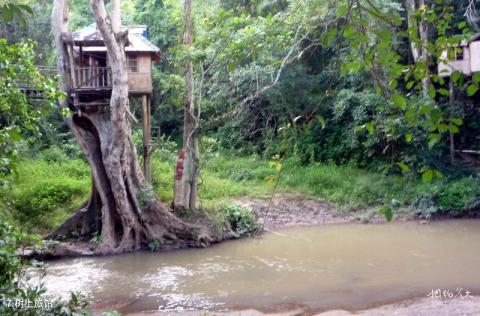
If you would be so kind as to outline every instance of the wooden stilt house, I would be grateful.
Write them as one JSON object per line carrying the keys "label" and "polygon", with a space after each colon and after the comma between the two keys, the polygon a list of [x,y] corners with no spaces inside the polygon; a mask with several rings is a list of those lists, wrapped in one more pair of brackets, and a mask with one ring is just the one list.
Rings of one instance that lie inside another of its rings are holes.
{"label": "wooden stilt house", "polygon": [[[101,35],[94,25],[93,25],[67,35],[70,61],[71,68],[70,72],[71,80],[70,84],[72,109],[90,110],[98,106],[108,105],[112,86],[111,71],[105,45]],[[140,25],[128,26],[128,37],[125,49],[127,60],[129,87],[129,95],[133,97],[146,97],[148,100],[152,92],[152,64],[160,58],[160,49],[147,40],[148,35],[146,26]]]}

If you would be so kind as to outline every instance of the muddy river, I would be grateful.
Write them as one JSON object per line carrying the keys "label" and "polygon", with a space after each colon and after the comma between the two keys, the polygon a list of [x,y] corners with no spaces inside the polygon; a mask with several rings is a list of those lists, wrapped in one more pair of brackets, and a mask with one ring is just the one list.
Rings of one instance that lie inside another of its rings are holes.
{"label": "muddy river", "polygon": [[265,311],[276,311],[299,307],[314,311],[336,309],[357,310],[409,298],[425,297],[435,289],[448,290],[455,295],[468,292],[480,295],[480,220],[450,220],[423,225],[415,222],[375,225],[350,224],[284,229],[274,233],[267,233],[260,237],[226,242],[206,249],[195,249],[156,253],[145,252],[116,256],[89,258],[64,259],[47,263],[49,274],[45,281],[50,295],[68,297],[70,291],[80,291],[92,300],[94,307],[114,306],[124,312],[161,310],[165,311],[208,310],[219,311],[252,308]]}

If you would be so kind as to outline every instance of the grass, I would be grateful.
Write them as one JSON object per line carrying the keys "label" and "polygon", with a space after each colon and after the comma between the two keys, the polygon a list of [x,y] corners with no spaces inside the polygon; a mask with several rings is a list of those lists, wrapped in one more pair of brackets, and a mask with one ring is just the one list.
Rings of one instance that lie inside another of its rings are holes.
{"label": "grass", "polygon": [[425,189],[425,185],[418,181],[408,180],[400,176],[387,176],[362,170],[351,166],[339,166],[332,164],[312,164],[306,167],[300,166],[293,161],[286,161],[285,174],[281,183],[282,187],[290,188],[294,188],[302,192],[319,197],[337,206],[347,210],[351,210],[378,205],[395,198],[403,203],[407,203],[411,202],[414,196]]}
{"label": "grass", "polygon": [[[271,189],[264,181],[265,176],[271,173],[265,163],[260,161],[246,158],[239,158],[233,159],[225,157],[218,157],[209,160],[202,166],[201,175],[199,181],[199,202],[203,208],[216,208],[226,203],[233,198],[245,196],[254,197],[259,197],[268,195]],[[161,159],[152,159],[152,172],[153,184],[155,191],[160,198],[165,201],[171,201],[173,198],[173,171],[176,163],[174,159]],[[256,178],[242,178],[234,175],[236,170],[249,170],[250,167],[256,174]]]}
{"label": "grass", "polygon": [[[407,180],[400,176],[387,176],[358,169],[352,166],[339,166],[332,164],[322,164],[318,163],[304,166],[294,159],[284,161],[277,188],[278,192],[297,192],[322,199],[335,205],[340,210],[349,211],[377,206],[396,198],[403,204],[410,204],[419,195],[427,191],[428,186],[417,180]],[[219,155],[208,159],[202,168],[199,190],[200,202],[209,207],[216,207],[225,203],[233,198],[245,196],[252,197],[265,197],[271,195],[273,188],[273,182],[265,180],[269,178],[274,182],[279,175],[277,170],[267,161],[252,157],[238,157]],[[173,199],[172,189],[174,161],[163,160],[154,160],[152,168],[154,181],[154,186],[158,195],[165,200]]]}
{"label": "grass", "polygon": [[[341,166],[317,163],[304,166],[294,159],[284,161],[276,192],[294,192],[320,198],[336,206],[339,211],[365,210],[387,203],[393,199],[399,200],[402,205],[412,204],[418,197],[425,196],[431,197],[437,195],[437,200],[443,203],[447,212],[452,199],[458,200],[464,190],[463,186],[473,186],[474,180],[461,180],[458,185],[451,184],[432,186],[426,185],[418,180],[411,180],[398,176],[387,176],[358,169],[352,166]],[[21,225],[37,232],[45,232],[57,226],[67,218],[71,212],[87,198],[90,190],[90,168],[83,160],[63,158],[53,161],[41,155],[36,159],[25,159],[19,165],[18,185],[0,199],[13,218]],[[279,175],[276,164],[253,157],[236,157],[211,153],[208,159],[202,159],[203,163],[199,185],[199,205],[205,209],[219,209],[239,197],[268,197],[272,192],[274,183]],[[170,153],[157,153],[152,160],[152,171],[154,192],[164,201],[171,201],[173,197],[173,171],[177,159]],[[466,198],[475,197],[475,191]]]}
{"label": "grass", "polygon": [[36,160],[29,159],[20,162],[18,170],[18,180],[14,189],[3,196],[3,203],[6,208],[10,210],[11,217],[19,224],[31,231],[42,233],[46,232],[59,225],[69,216],[74,209],[80,205],[88,196],[90,189],[90,168],[81,160],[46,161],[42,159]]}

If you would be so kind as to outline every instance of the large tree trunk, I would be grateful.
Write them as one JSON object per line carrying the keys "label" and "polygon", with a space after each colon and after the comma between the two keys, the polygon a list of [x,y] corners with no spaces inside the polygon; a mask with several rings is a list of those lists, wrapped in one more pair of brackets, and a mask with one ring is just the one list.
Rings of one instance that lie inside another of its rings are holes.
{"label": "large tree trunk", "polygon": [[[175,210],[180,210],[184,209],[191,210],[195,210],[199,171],[199,152],[197,134],[197,118],[195,117],[194,100],[194,89],[193,66],[192,61],[188,58],[185,64],[186,70],[186,93],[184,107],[184,116],[183,147],[180,153],[175,173],[174,198],[173,205]],[[186,47],[192,47],[192,31],[193,25],[191,11],[191,0],[184,0],[184,33],[183,42]]]}
{"label": "large tree trunk", "polygon": [[406,0],[405,2],[408,16],[407,20],[409,29],[413,32],[413,36],[418,38],[418,40],[410,39],[411,52],[415,63],[423,63],[425,71],[426,72],[422,80],[422,92],[423,96],[427,96],[430,83],[429,70],[429,56],[427,47],[428,43],[428,25],[424,18],[417,22],[416,12],[425,8],[425,0]]}
{"label": "large tree trunk", "polygon": [[[73,232],[79,233],[88,240],[92,235],[99,234],[101,241],[93,252],[97,254],[109,254],[125,252],[140,249],[150,242],[154,242],[161,247],[204,246],[212,242],[213,238],[206,226],[194,225],[183,221],[174,215],[161,203],[156,199],[151,188],[145,180],[138,161],[135,147],[132,140],[130,126],[127,119],[128,97],[128,81],[124,47],[128,32],[121,30],[119,0],[113,0],[111,18],[108,17],[103,0],[90,0],[92,11],[97,27],[104,39],[111,67],[113,85],[109,109],[105,112],[99,110],[87,113],[75,112],[70,120],[69,125],[88,161],[92,169],[92,194],[88,201],[54,232],[48,237],[55,238],[67,236]],[[65,92],[69,95],[69,70],[74,65],[67,65],[68,57],[68,50],[62,36],[67,29],[68,22],[66,0],[55,0],[52,15],[52,23],[56,41],[59,71],[62,75]]]}

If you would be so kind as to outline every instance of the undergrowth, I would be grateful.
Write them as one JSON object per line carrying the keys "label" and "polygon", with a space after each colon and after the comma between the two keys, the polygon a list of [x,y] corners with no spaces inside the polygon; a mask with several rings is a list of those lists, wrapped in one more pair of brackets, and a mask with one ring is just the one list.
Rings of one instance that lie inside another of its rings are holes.
{"label": "undergrowth", "polygon": [[[473,176],[455,179],[445,179],[429,184],[422,183],[421,179],[396,175],[385,175],[359,169],[353,166],[315,163],[303,165],[299,159],[291,158],[281,162],[282,170],[276,191],[280,193],[291,192],[301,193],[320,198],[334,205],[339,211],[348,212],[375,208],[393,199],[398,200],[403,209],[408,208],[411,213],[428,217],[439,214],[447,214],[458,216],[477,210],[480,204],[479,193],[479,179]],[[79,158],[70,158],[57,149],[51,149],[33,158],[25,159],[19,163],[17,184],[12,190],[1,192],[0,203],[4,215],[29,231],[44,233],[59,225],[87,198],[90,191],[90,170],[85,161]],[[202,168],[199,183],[199,208],[212,210],[213,217],[237,198],[242,197],[268,197],[272,193],[273,185],[271,179],[279,176],[278,168],[274,168],[271,163],[256,156],[246,157],[237,157],[211,152],[202,158]],[[157,151],[152,158],[153,191],[143,199],[151,198],[153,192],[166,202],[171,201],[173,197],[173,171],[176,161],[175,148],[171,148]],[[218,217],[216,225],[221,228],[223,219]]]}

